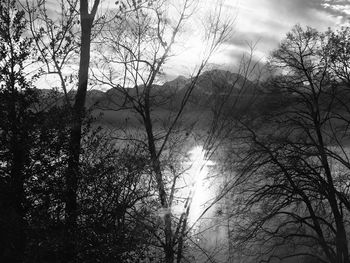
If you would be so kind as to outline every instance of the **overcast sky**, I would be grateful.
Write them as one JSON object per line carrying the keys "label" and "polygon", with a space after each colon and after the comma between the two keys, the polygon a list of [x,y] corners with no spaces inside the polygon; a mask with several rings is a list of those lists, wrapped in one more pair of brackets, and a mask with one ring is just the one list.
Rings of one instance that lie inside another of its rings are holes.
{"label": "overcast sky", "polygon": [[[344,0],[225,0],[225,10],[228,15],[236,18],[234,25],[234,34],[222,48],[220,53],[212,60],[212,62],[233,70],[239,58],[247,48],[247,43],[257,43],[255,54],[257,58],[266,59],[271,51],[277,47],[279,43],[291,29],[294,25],[298,23],[303,26],[310,26],[322,31],[330,27],[334,29],[349,22],[350,14],[350,0],[342,1]],[[188,40],[194,49],[183,53],[175,60],[176,66],[170,65],[169,74],[175,74],[178,70],[182,75],[191,72],[191,62],[195,60],[196,52],[201,44],[200,39],[195,39]],[[206,3],[206,9],[210,9],[210,4]],[[214,0],[206,2],[214,2]]]}
{"label": "overcast sky", "polygon": [[[255,58],[264,61],[268,58],[270,52],[278,47],[279,43],[291,29],[295,25],[299,23],[302,26],[310,26],[322,31],[326,30],[329,27],[335,29],[340,26],[349,24],[350,14],[350,0],[222,0],[224,5],[225,16],[235,20],[233,24],[233,34],[222,46],[220,51],[215,55],[211,61],[211,65],[221,67],[232,71],[236,71],[238,66],[239,60],[243,53],[248,50],[247,43],[256,43]],[[165,67],[166,79],[170,79],[180,75],[188,76],[192,73],[195,66],[199,61],[199,52],[203,44],[201,37],[196,33],[204,19],[204,14],[213,10],[214,3],[221,0],[198,0],[199,5],[192,21],[187,21],[184,35],[179,39],[180,45],[174,47],[173,51],[175,55],[166,63]],[[105,0],[101,2],[105,4],[107,8],[115,8],[115,0]],[[170,0],[177,3],[181,0]],[[53,7],[55,1],[51,0]],[[102,14],[104,9],[101,9]]]}
{"label": "overcast sky", "polygon": [[[334,28],[343,24],[349,19],[350,11],[350,1],[328,0],[240,0],[238,3],[238,14],[235,28],[237,32],[232,39],[231,44],[238,47],[245,43],[241,39],[246,39],[252,41],[260,40],[258,47],[262,54],[266,53],[273,48],[277,47],[278,43],[295,24],[299,23],[303,26],[310,26],[320,30],[325,30],[329,27]],[[234,1],[227,0],[227,3],[232,2],[234,6]]]}

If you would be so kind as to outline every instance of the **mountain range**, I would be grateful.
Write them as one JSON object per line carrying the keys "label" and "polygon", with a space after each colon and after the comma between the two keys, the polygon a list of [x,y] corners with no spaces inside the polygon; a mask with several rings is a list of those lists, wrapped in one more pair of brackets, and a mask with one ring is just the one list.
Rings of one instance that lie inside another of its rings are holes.
{"label": "mountain range", "polygon": [[[175,112],[180,108],[184,97],[192,86],[191,94],[186,105],[186,110],[185,114],[193,115],[197,112],[205,113],[210,111],[217,105],[221,103],[228,105],[239,102],[240,106],[249,104],[259,91],[257,83],[251,81],[239,74],[216,69],[203,72],[198,78],[193,86],[193,78],[189,77],[180,76],[161,85],[154,85],[151,90],[150,98],[153,112],[159,115],[163,119],[172,114],[171,112]],[[103,113],[103,119],[110,123],[119,123],[129,118],[133,114],[130,110],[131,106],[130,100],[126,99],[127,97],[136,99],[143,100],[143,96],[137,96],[143,93],[144,87],[139,85],[138,87],[123,89],[112,88],[106,91],[96,90],[91,90],[87,92],[86,107],[97,113]],[[46,101],[57,97],[57,93],[52,95],[53,91],[47,90],[42,90],[42,95]],[[68,96],[73,100],[75,91],[71,91]],[[63,102],[62,93],[59,97],[57,104]],[[117,109],[119,114],[114,114]],[[119,111],[121,109],[125,110]]]}
{"label": "mountain range", "polygon": [[[216,70],[207,71],[200,75],[195,83],[189,101],[190,107],[199,107],[204,105],[208,106],[208,100],[212,102],[214,98],[229,96],[233,98],[238,96],[249,96],[255,94],[257,91],[257,85],[239,74],[216,69]],[[182,76],[178,76],[178,77],[161,85],[154,85],[151,90],[151,97],[152,105],[157,108],[158,107],[169,109],[169,110],[177,108],[188,91],[191,87],[193,79]],[[105,92],[98,90],[89,91],[87,95],[87,106],[89,107],[93,106],[99,108],[106,108],[125,107],[129,106],[125,96],[129,96],[135,98],[144,91],[143,85],[136,88],[130,88],[121,90],[113,88]]]}

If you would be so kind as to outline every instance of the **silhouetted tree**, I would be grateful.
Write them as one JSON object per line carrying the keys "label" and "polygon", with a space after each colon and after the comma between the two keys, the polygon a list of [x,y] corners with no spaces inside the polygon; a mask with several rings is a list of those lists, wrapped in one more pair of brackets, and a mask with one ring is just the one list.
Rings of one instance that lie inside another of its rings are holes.
{"label": "silhouetted tree", "polygon": [[[345,41],[348,36],[330,32],[321,33],[311,28],[304,29],[296,25],[272,55],[271,65],[277,74],[267,83],[270,90],[278,90],[284,97],[284,103],[270,103],[268,95],[264,97],[266,103],[274,107],[268,107],[260,115],[249,116],[249,114],[235,118],[237,130],[232,137],[236,140],[236,145],[231,145],[230,153],[235,152],[234,158],[235,182],[241,188],[237,190],[236,196],[240,195],[241,206],[236,205],[236,212],[242,215],[234,227],[236,234],[236,245],[252,246],[251,255],[256,255],[261,258],[261,262],[267,262],[295,257],[314,258],[321,262],[349,262],[348,241],[349,224],[346,219],[349,214],[349,202],[347,174],[349,170],[348,151],[347,147],[349,114],[348,107],[349,90],[343,76],[349,61],[346,49],[336,52],[334,40],[335,36]],[[264,248],[258,254],[253,251],[258,245]]]}
{"label": "silhouetted tree", "polygon": [[[75,247],[76,245],[76,240],[75,236],[77,215],[77,195],[78,181],[80,177],[79,169],[79,162],[81,150],[81,145],[82,129],[85,113],[85,105],[88,82],[88,75],[90,60],[90,48],[91,44],[92,30],[100,2],[99,0],[94,0],[90,9],[88,0],[72,1],[62,1],[56,5],[61,8],[61,16],[57,21],[50,17],[46,1],[26,1],[23,5],[28,14],[30,25],[30,29],[36,44],[37,49],[40,55],[39,59],[47,68],[46,72],[42,70],[42,73],[51,74],[57,74],[59,78],[61,86],[65,94],[65,104],[70,107],[70,114],[71,121],[69,135],[67,169],[65,177],[65,213],[66,227],[65,242],[66,245],[64,262],[73,262],[76,255]],[[73,75],[66,76],[64,72],[65,67],[71,58],[76,52],[80,51],[77,89],[71,104],[68,94],[67,87],[67,83],[72,82]],[[74,34],[76,28],[78,16],[80,27],[80,42],[76,41]]]}
{"label": "silhouetted tree", "polygon": [[75,246],[76,248],[76,229],[78,209],[77,204],[77,195],[78,181],[80,177],[80,158],[81,148],[82,126],[84,117],[86,96],[88,84],[88,76],[90,60],[91,32],[100,1],[96,0],[94,1],[90,11],[89,10],[89,0],[80,0],[80,10],[79,8],[81,31],[80,54],[78,80],[78,85],[72,112],[72,119],[70,133],[70,139],[68,151],[68,165],[66,173],[66,198],[65,202],[66,216],[66,256],[64,260],[67,262],[74,262],[76,255]]}
{"label": "silhouetted tree", "polygon": [[37,102],[37,92],[32,88],[30,80],[25,74],[24,69],[28,65],[32,49],[32,39],[25,37],[26,25],[24,12],[17,9],[15,0],[1,0],[0,5],[0,120],[0,232],[1,238],[0,251],[0,260],[3,262],[23,262],[26,241],[25,202],[25,192],[24,185],[27,175],[28,164],[30,163],[30,152],[32,141],[32,134],[35,123],[35,114],[33,110],[34,103]]}
{"label": "silhouetted tree", "polygon": [[[205,39],[207,45],[201,62],[186,88],[182,91],[178,105],[169,115],[167,120],[161,123],[154,112],[156,108],[171,101],[172,97],[162,93],[157,87],[156,83],[162,72],[165,63],[171,56],[173,47],[185,23],[191,16],[195,6],[195,1],[185,0],[177,3],[174,8],[176,10],[172,19],[167,16],[168,3],[164,1],[151,2],[136,6],[134,1],[125,1],[126,10],[131,10],[119,16],[115,17],[109,28],[102,36],[107,50],[111,51],[111,57],[101,53],[102,61],[99,66],[100,72],[93,71],[100,84],[107,85],[114,89],[123,99],[116,102],[115,110],[131,110],[141,121],[145,137],[144,141],[150,160],[153,180],[155,180],[158,198],[159,214],[163,218],[162,235],[158,240],[163,250],[165,262],[170,263],[175,261],[180,262],[183,258],[183,245],[187,230],[187,219],[191,202],[186,202],[184,211],[178,218],[171,212],[176,200],[176,196],[179,179],[184,172],[173,168],[178,167],[181,156],[180,144],[189,139],[184,136],[183,127],[179,128],[185,107],[196,85],[197,80],[211,56],[229,35],[230,29],[230,23],[222,22],[222,6],[218,5],[216,12],[216,17],[210,17],[206,30]],[[116,72],[124,72],[121,78],[116,78]],[[123,140],[133,140],[132,136],[123,138]]]}

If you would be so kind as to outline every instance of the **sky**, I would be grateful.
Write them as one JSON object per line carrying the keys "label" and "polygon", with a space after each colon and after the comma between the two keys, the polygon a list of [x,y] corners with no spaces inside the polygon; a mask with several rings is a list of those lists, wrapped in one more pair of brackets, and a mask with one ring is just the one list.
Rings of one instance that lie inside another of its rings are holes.
{"label": "sky", "polygon": [[[220,49],[210,62],[216,65],[234,71],[243,52],[248,51],[248,43],[256,44],[254,55],[256,59],[266,61],[271,51],[277,48],[279,43],[291,29],[294,25],[299,24],[302,26],[310,26],[321,31],[327,30],[328,27],[335,29],[350,22],[350,0],[247,0],[223,0],[225,15],[234,19],[232,36],[222,45]],[[189,34],[188,37],[189,45],[185,52],[179,52],[178,57],[174,60],[174,64],[169,66],[169,74],[183,74],[190,73],[193,65],[190,61],[195,61],[198,56],[198,51],[203,43],[199,38],[194,37]],[[215,0],[207,0],[204,5],[198,7],[206,11],[210,11]],[[193,27],[196,27],[196,20],[192,20]]]}
{"label": "sky", "polygon": [[[183,75],[187,77],[194,73],[196,68],[201,62],[203,46],[203,30],[202,25],[208,15],[214,10],[215,4],[221,1],[223,5],[223,18],[233,20],[232,28],[232,35],[226,40],[212,57],[209,63],[208,69],[215,67],[222,68],[234,72],[238,71],[239,63],[240,59],[244,53],[249,51],[249,44],[255,44],[254,57],[256,61],[267,61],[269,56],[270,52],[277,48],[280,41],[284,39],[287,33],[291,30],[294,25],[299,24],[302,26],[310,26],[321,31],[327,30],[328,27],[335,29],[350,22],[350,0],[198,0],[193,17],[186,22],[184,29],[177,41],[173,49],[173,56],[167,62],[164,67],[165,81],[175,78],[179,75]],[[105,6],[99,10],[103,13],[106,9],[115,8],[115,0],[106,0],[101,1]],[[168,0],[178,3],[182,0]],[[55,5],[53,0],[52,0],[53,10]]]}

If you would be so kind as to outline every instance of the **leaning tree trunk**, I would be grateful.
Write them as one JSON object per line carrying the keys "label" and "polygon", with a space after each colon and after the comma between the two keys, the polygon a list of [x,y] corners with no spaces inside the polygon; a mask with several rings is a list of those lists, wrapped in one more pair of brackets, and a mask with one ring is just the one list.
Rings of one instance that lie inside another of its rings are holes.
{"label": "leaning tree trunk", "polygon": [[152,168],[155,176],[159,198],[161,206],[164,211],[164,226],[165,244],[163,248],[165,256],[165,263],[173,263],[175,258],[174,247],[173,249],[174,244],[172,228],[172,221],[170,209],[169,205],[162,171],[159,158],[159,153],[157,152],[155,139],[154,136],[151,117],[150,112],[151,105],[150,104],[150,94],[151,86],[155,77],[155,74],[153,74],[150,84],[146,87],[145,94],[145,102],[144,123],[147,134],[148,142],[148,150],[150,154],[152,164]]}

